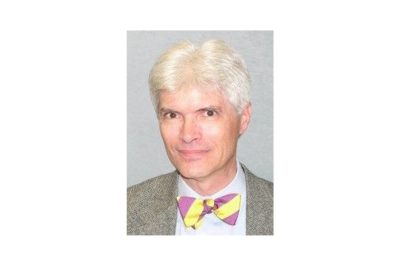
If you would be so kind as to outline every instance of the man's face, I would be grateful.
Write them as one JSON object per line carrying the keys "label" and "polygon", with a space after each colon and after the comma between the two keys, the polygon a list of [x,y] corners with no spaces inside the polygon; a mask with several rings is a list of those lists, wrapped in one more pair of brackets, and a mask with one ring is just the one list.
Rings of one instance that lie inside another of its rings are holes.
{"label": "man's face", "polygon": [[251,110],[251,105],[247,106],[241,115],[238,115],[234,108],[226,98],[222,92],[211,87],[203,87],[192,85],[173,92],[163,91],[160,94],[159,109],[159,121],[161,134],[164,142],[169,159],[178,170],[183,177],[198,179],[210,177],[221,177],[232,173],[236,168],[236,150],[238,138],[246,129],[250,120]]}

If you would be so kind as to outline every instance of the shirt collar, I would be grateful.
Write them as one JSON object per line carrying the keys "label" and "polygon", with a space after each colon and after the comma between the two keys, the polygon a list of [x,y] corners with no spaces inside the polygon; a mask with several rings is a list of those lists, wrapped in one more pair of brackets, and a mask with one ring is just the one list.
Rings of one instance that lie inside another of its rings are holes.
{"label": "shirt collar", "polygon": [[178,193],[179,195],[192,197],[204,199],[205,198],[210,198],[214,199],[227,194],[234,193],[238,193],[244,195],[246,186],[245,179],[245,175],[241,166],[238,160],[236,160],[237,162],[237,171],[235,176],[233,180],[226,187],[212,195],[208,196],[202,196],[192,189],[183,179],[179,174],[178,177]]}

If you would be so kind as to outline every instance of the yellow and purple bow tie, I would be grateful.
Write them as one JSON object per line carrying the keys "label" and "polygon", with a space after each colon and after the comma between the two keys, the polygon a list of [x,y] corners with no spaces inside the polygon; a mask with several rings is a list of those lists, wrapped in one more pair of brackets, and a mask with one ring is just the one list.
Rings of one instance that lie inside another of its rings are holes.
{"label": "yellow and purple bow tie", "polygon": [[203,217],[207,214],[212,212],[219,218],[226,223],[234,226],[239,215],[240,203],[241,198],[240,194],[233,193],[214,199],[199,199],[191,197],[181,196],[177,197],[177,201],[179,210],[184,222],[186,227],[191,227],[195,229],[199,228],[203,221]]}

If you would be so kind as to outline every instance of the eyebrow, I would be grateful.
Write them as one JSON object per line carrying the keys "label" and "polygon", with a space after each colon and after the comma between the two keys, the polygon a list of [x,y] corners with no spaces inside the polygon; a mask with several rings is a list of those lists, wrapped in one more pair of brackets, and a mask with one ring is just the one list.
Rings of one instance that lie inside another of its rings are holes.
{"label": "eyebrow", "polygon": [[162,112],[171,112],[171,111],[175,112],[175,111],[169,108],[165,108],[163,107],[159,109],[160,114]]}
{"label": "eyebrow", "polygon": [[204,107],[197,110],[196,111],[196,112],[203,111],[214,110],[218,112],[221,112],[222,108],[217,106],[211,105],[210,106]]}
{"label": "eyebrow", "polygon": [[170,112],[179,113],[179,112],[170,108],[166,108],[162,107],[163,108],[160,108],[158,112],[159,114],[164,113]]}
{"label": "eyebrow", "polygon": [[[210,110],[214,110],[220,112],[221,112],[222,108],[214,105],[209,105],[211,106],[206,106],[198,109],[194,112],[198,112]],[[170,112],[172,112],[180,114],[180,112],[175,110],[171,108],[161,107],[159,110],[159,114]]]}

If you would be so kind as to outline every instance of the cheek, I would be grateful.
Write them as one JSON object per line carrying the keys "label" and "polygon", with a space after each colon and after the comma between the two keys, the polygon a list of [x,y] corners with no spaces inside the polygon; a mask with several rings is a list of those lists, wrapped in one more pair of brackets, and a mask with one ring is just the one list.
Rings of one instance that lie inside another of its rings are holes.
{"label": "cheek", "polygon": [[200,125],[200,129],[202,134],[203,141],[204,140],[207,142],[217,142],[224,137],[224,131],[220,124],[213,122],[215,123],[209,123],[205,122],[207,123],[203,123]]}
{"label": "cheek", "polygon": [[160,132],[163,140],[166,145],[170,145],[171,144],[175,141],[177,140],[177,129],[170,125],[166,125],[162,124],[160,126]]}
{"label": "cheek", "polygon": [[238,135],[238,126],[234,123],[213,123],[215,124],[210,124],[202,126],[202,130],[203,138],[204,138],[208,141],[212,142],[216,145],[220,146],[224,144],[228,144],[229,146],[232,142],[236,141],[236,139]]}

